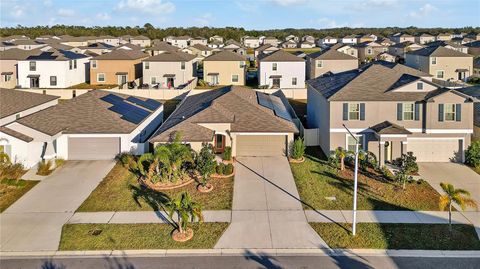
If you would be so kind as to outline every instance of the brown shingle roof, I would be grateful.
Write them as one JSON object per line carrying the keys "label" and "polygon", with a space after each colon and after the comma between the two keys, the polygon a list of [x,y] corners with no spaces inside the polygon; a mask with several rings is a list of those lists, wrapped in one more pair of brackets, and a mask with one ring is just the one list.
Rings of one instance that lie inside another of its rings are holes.
{"label": "brown shingle roof", "polygon": [[38,49],[30,50],[25,50],[14,48],[3,51],[0,51],[0,60],[24,60],[30,56],[31,55],[33,55],[40,54],[42,51]]}
{"label": "brown shingle roof", "polygon": [[148,58],[142,61],[149,62],[187,62],[192,60],[196,58],[196,56],[191,54],[189,54],[182,52],[166,52]]}
{"label": "brown shingle roof", "polygon": [[154,46],[149,49],[149,50],[156,51],[178,51],[179,49],[179,48],[169,44],[166,42],[162,41],[160,42],[159,42]]}
{"label": "brown shingle roof", "polygon": [[193,45],[192,47],[193,47],[201,51],[212,51],[213,49],[207,46],[200,44],[196,43],[198,44]]}
{"label": "brown shingle roof", "polygon": [[3,118],[37,106],[51,101],[59,98],[60,97],[50,95],[46,95],[37,93],[32,93],[24,91],[18,90],[8,89],[4,89],[0,88],[0,118]]}
{"label": "brown shingle roof", "polygon": [[217,53],[215,53],[205,58],[203,61],[244,61],[247,59],[246,57],[233,52],[227,51],[221,51]]}
{"label": "brown shingle roof", "polygon": [[450,49],[440,46],[434,47],[436,46],[430,46],[432,47],[427,47],[417,50],[408,52],[408,54],[423,56],[436,57],[472,57],[474,56],[464,53],[460,52],[456,50]]}
{"label": "brown shingle roof", "polygon": [[33,138],[31,137],[16,131],[4,126],[0,126],[0,132],[2,132],[6,134],[19,139],[26,142],[30,142],[33,141]]}
{"label": "brown shingle roof", "polygon": [[105,54],[103,54],[93,58],[92,60],[134,60],[148,57],[149,55],[137,50],[133,50],[117,49]]}
{"label": "brown shingle roof", "polygon": [[266,62],[304,62],[304,59],[303,59],[283,50],[279,50],[272,53],[259,56],[259,61]]}
{"label": "brown shingle roof", "polygon": [[328,50],[323,50],[309,54],[309,55],[306,56],[313,59],[326,60],[356,60],[358,59],[352,56],[338,51],[334,49],[326,49]]}

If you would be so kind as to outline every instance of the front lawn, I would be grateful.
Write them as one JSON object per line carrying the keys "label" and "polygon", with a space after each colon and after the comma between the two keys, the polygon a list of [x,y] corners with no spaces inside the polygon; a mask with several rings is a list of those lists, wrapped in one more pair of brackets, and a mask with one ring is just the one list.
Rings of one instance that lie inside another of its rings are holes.
{"label": "front lawn", "polygon": [[[328,165],[323,153],[319,147],[307,147],[306,162],[298,164],[291,164],[291,167],[301,199],[304,203],[304,208],[324,209],[329,210],[348,210],[352,208],[353,202],[353,173],[352,169],[347,167],[345,171],[337,170]],[[357,204],[359,210],[439,210],[438,204],[439,198],[439,194],[425,181],[407,183],[404,191],[397,183],[385,180],[378,174],[373,171],[369,173],[359,173],[358,192],[358,199]]]}
{"label": "front lawn", "polygon": [[347,248],[356,249],[360,248],[379,249],[411,249],[434,250],[480,250],[480,242],[473,226],[462,224],[456,224],[452,225],[452,233],[449,232],[448,224],[399,224],[357,223],[357,234],[354,238],[351,234],[351,224],[343,223],[310,223],[313,228],[325,241],[332,248]]}
{"label": "front lawn", "polygon": [[166,196],[171,197],[175,196],[184,191],[189,192],[193,200],[201,204],[204,210],[226,210],[231,209],[233,194],[233,177],[224,179],[213,179],[209,182],[214,185],[214,190],[209,193],[201,193],[197,191],[195,182],[187,186],[173,190],[157,192],[141,187],[137,180],[138,179],[118,162],[105,178],[97,187],[77,210],[79,212],[116,211],[131,211],[160,210],[161,204],[167,200]]}
{"label": "front lawn", "polygon": [[[194,235],[192,239],[184,243],[180,243],[173,240],[170,235],[174,228],[168,224],[67,224],[63,227],[59,250],[114,250],[137,249],[204,249],[213,248],[220,237],[228,226],[228,223],[194,223],[190,226],[194,230]],[[101,233],[97,235],[93,235],[92,231]]]}
{"label": "front lawn", "polygon": [[39,181],[22,180],[2,179],[0,182],[0,212],[3,212],[5,210],[22,196],[36,185]]}

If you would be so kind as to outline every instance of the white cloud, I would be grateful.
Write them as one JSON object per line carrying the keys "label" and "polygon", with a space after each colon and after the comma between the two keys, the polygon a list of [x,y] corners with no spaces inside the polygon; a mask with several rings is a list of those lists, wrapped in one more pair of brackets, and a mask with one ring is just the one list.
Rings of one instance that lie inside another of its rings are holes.
{"label": "white cloud", "polygon": [[391,8],[395,7],[398,3],[398,0],[364,0],[366,1],[356,2],[352,7],[352,9],[358,11],[365,11],[375,9],[384,9]]}
{"label": "white cloud", "polygon": [[420,18],[424,18],[431,14],[433,12],[437,10],[438,9],[434,6],[428,3],[421,7],[420,7],[418,11],[412,11],[409,13],[409,17],[418,19]]}
{"label": "white cloud", "polygon": [[97,13],[96,16],[97,19],[104,20],[110,20],[111,18],[110,14],[109,14],[105,12],[100,12],[102,13]]}
{"label": "white cloud", "polygon": [[278,5],[286,7],[287,6],[299,4],[305,3],[307,1],[305,0],[270,0],[273,2]]}
{"label": "white cloud", "polygon": [[74,10],[70,9],[61,8],[57,11],[57,15],[61,17],[71,17],[75,15],[75,14]]}
{"label": "white cloud", "polygon": [[22,6],[15,4],[11,9],[10,15],[15,18],[19,18],[24,16],[25,14],[23,6]]}
{"label": "white cloud", "polygon": [[147,13],[154,13],[159,15],[167,13],[171,13],[175,11],[175,6],[172,2],[168,2],[160,0],[121,0],[117,6],[117,10],[125,11],[129,11],[133,10],[142,12]]}
{"label": "white cloud", "polygon": [[214,18],[212,14],[211,13],[207,13],[197,18],[195,18],[195,21],[201,26],[209,26],[211,22]]}
{"label": "white cloud", "polygon": [[335,20],[325,17],[315,20],[323,28],[335,28],[346,27],[347,25],[346,23],[338,24]]}

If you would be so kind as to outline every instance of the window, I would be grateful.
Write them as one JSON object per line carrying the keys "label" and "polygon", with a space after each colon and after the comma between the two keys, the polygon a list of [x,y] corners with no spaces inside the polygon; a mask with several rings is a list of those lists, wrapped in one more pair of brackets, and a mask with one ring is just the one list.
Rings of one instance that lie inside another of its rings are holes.
{"label": "window", "polygon": [[359,120],[360,118],[360,104],[358,103],[352,103],[348,104],[348,109],[349,107],[348,114],[349,120]]}
{"label": "window", "polygon": [[[352,151],[355,152],[356,141],[355,140],[351,135],[347,134],[347,143],[346,148],[348,151]],[[356,139],[357,138],[359,145],[359,150],[362,150],[363,148],[363,136],[361,135],[355,135]]]}
{"label": "window", "polygon": [[30,63],[29,61],[29,70],[32,71],[36,71],[36,63],[35,61],[31,61]]}
{"label": "window", "polygon": [[97,67],[97,61],[96,60],[92,60],[91,63],[91,65],[92,69],[96,69]]}
{"label": "window", "polygon": [[404,103],[403,106],[403,120],[414,120],[414,103]]}
{"label": "window", "polygon": [[5,74],[7,75],[4,75],[4,81],[6,82],[11,81],[12,77],[13,76],[9,74]]}
{"label": "window", "polygon": [[443,79],[444,77],[444,71],[440,71],[442,70],[436,72],[436,78],[438,78]]}
{"label": "window", "polygon": [[57,77],[55,76],[50,76],[50,86],[57,86]]}
{"label": "window", "polygon": [[371,48],[368,48],[367,50],[367,54],[370,55],[373,53]]}
{"label": "window", "polygon": [[292,79],[292,85],[295,85],[293,86],[297,85],[297,79],[298,78],[294,77]]}
{"label": "window", "polygon": [[423,90],[423,83],[422,82],[418,82],[417,85],[417,90]]}
{"label": "window", "polygon": [[444,120],[447,121],[455,121],[455,120],[456,113],[455,104],[445,104],[444,107]]}
{"label": "window", "polygon": [[185,62],[181,62],[181,70],[185,70]]}
{"label": "window", "polygon": [[73,65],[73,61],[71,60],[69,60],[69,69],[72,70]]}
{"label": "window", "polygon": [[156,78],[157,77],[151,77],[151,83],[152,85],[157,83]]}
{"label": "window", "polygon": [[148,70],[149,68],[149,62],[144,62],[145,69]]}
{"label": "window", "polygon": [[74,69],[77,69],[77,60],[75,60],[77,59],[73,60],[74,65]]}
{"label": "window", "polygon": [[437,61],[436,57],[431,57],[431,64],[434,65],[438,62]]}
{"label": "window", "polygon": [[17,118],[15,119],[19,119],[21,116],[21,115],[19,112],[18,115],[17,113],[15,117]]}
{"label": "window", "polygon": [[322,60],[318,60],[317,63],[317,67],[319,68],[323,67],[323,61]]}
{"label": "window", "polygon": [[239,80],[239,79],[238,75],[232,75],[232,82],[238,82]]}
{"label": "window", "polygon": [[98,73],[97,76],[97,82],[105,82],[105,74],[103,73]]}
{"label": "window", "polygon": [[277,71],[277,63],[273,63],[272,66],[272,71]]}

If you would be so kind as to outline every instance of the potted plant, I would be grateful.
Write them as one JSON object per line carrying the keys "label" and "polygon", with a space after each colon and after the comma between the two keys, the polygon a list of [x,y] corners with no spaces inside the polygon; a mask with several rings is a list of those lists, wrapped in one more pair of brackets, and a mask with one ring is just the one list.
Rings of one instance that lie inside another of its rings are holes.
{"label": "potted plant", "polygon": [[182,192],[178,197],[172,199],[165,204],[166,210],[168,211],[168,215],[172,223],[174,223],[176,229],[172,233],[172,239],[178,242],[184,242],[190,240],[193,236],[194,233],[192,229],[188,227],[190,223],[196,221],[196,220],[203,221],[203,217],[202,212],[201,205],[192,200],[190,195],[186,192]]}
{"label": "potted plant", "polygon": [[304,156],[306,147],[303,139],[299,137],[293,142],[291,153],[290,160],[290,161],[296,163],[300,163],[304,161],[305,160]]}
{"label": "potted plant", "polygon": [[197,188],[201,192],[209,192],[213,189],[213,185],[208,182],[211,177],[211,175],[215,173],[216,164],[215,157],[212,146],[209,144],[204,144],[198,155],[196,159],[196,169],[200,175],[200,183]]}

